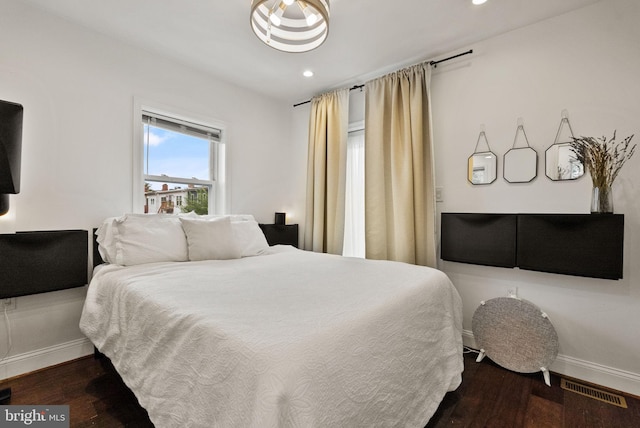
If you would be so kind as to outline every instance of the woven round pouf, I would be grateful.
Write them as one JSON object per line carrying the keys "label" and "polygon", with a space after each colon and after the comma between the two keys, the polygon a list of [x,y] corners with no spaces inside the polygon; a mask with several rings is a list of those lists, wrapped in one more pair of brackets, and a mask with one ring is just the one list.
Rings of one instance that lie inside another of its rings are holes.
{"label": "woven round pouf", "polygon": [[548,368],[555,359],[558,352],[558,336],[553,326],[545,313],[532,303],[518,298],[508,297],[501,297],[482,302],[474,313],[472,321],[472,329],[476,343],[481,348],[477,361],[481,361],[485,355],[504,368],[521,373],[533,373],[542,370],[546,384],[550,386],[550,380]]}

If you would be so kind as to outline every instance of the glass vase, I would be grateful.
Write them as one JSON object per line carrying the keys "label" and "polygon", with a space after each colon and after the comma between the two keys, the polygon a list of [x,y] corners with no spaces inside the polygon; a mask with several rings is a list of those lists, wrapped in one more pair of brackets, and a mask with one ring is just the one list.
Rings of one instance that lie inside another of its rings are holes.
{"label": "glass vase", "polygon": [[591,203],[591,208],[590,210],[592,214],[613,214],[613,205],[612,190],[611,186],[606,186],[596,187],[594,186],[592,190]]}

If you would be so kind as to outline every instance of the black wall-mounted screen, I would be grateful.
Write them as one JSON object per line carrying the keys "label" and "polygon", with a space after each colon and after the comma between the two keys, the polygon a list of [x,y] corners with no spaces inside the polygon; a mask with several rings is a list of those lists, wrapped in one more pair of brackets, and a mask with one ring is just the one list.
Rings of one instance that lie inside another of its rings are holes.
{"label": "black wall-mounted screen", "polygon": [[20,176],[21,156],[22,134],[23,108],[20,104],[0,100],[0,194],[17,194],[20,190]]}
{"label": "black wall-mounted screen", "polygon": [[6,214],[9,210],[10,201],[9,194],[16,194],[20,192],[20,179],[22,132],[23,107],[18,104],[0,100],[0,216]]}
{"label": "black wall-mounted screen", "polygon": [[444,260],[483,265],[502,267],[516,267],[516,214],[486,214],[464,213],[441,213],[441,258]]}
{"label": "black wall-mounted screen", "polygon": [[623,247],[624,215],[590,214],[578,215],[528,214],[518,216],[517,266],[522,269],[609,279],[621,279],[623,272]]}
{"label": "black wall-mounted screen", "polygon": [[0,234],[0,298],[7,298],[47,292],[83,286],[87,284],[88,276],[88,235],[86,230],[68,230],[58,231],[18,232],[14,234]]}

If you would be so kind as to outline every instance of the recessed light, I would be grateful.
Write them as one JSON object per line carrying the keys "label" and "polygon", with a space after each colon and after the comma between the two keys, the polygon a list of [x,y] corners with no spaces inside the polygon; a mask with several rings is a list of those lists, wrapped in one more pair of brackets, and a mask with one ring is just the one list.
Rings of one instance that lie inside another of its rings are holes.
{"label": "recessed light", "polygon": [[305,70],[303,73],[303,76],[308,77],[312,77],[314,75],[313,71],[309,70]]}
{"label": "recessed light", "polygon": [[472,0],[472,3],[475,5],[479,5],[483,4],[488,0]]}

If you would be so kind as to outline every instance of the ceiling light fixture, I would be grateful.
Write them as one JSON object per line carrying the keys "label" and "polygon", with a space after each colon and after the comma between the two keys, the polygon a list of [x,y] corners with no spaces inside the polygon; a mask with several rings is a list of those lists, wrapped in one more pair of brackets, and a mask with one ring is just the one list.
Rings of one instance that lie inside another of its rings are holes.
{"label": "ceiling light fixture", "polygon": [[329,0],[252,0],[250,22],[254,33],[267,45],[278,50],[286,52],[306,52],[314,49],[321,45],[327,38],[329,27],[329,12],[330,4]]}
{"label": "ceiling light fixture", "polygon": [[479,5],[483,4],[488,0],[472,0],[472,3],[475,5]]}
{"label": "ceiling light fixture", "polygon": [[306,77],[312,77],[314,75],[313,71],[309,70],[305,70],[303,73],[303,76]]}

